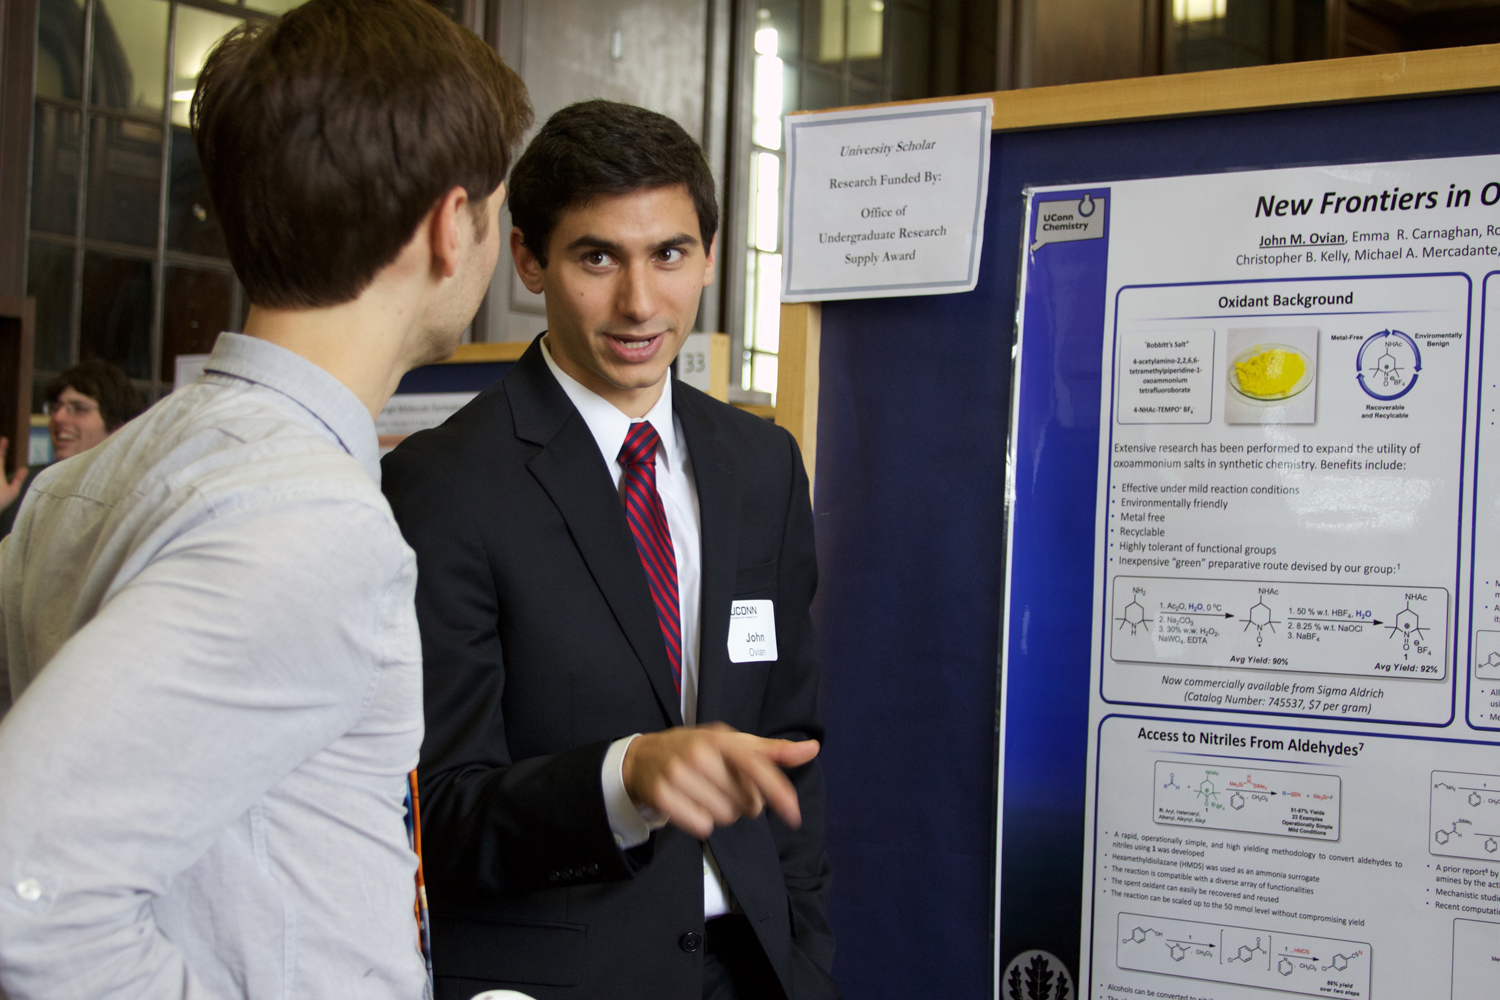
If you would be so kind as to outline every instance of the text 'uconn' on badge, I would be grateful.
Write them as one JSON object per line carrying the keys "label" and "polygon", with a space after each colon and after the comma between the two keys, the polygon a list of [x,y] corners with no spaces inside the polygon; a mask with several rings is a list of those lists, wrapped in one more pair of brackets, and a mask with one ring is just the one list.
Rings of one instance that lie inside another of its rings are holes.
{"label": "text 'uconn' on badge", "polygon": [[766,599],[735,601],[731,602],[728,636],[728,651],[730,661],[736,663],[774,661],[778,658],[774,611],[774,601]]}

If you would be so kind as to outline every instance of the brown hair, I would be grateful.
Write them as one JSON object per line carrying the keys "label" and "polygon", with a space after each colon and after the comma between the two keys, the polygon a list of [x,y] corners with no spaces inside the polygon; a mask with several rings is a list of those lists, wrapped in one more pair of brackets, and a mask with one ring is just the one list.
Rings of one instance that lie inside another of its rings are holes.
{"label": "brown hair", "polygon": [[524,85],[490,47],[422,0],[312,0],[275,22],[249,22],[230,32],[209,55],[191,105],[196,144],[233,264],[253,304],[276,308],[321,307],[355,299],[411,238],[418,223],[451,188],[461,185],[477,207],[502,184],[516,144],[533,117]]}
{"label": "brown hair", "polygon": [[593,100],[570,105],[551,116],[518,160],[510,185],[509,202],[513,224],[521,231],[523,242],[544,268],[548,263],[548,242],[561,212],[602,195],[618,195],[645,188],[684,185],[693,201],[706,253],[719,224],[714,178],[700,147],[672,118],[637,106],[603,100]]}
{"label": "brown hair", "polygon": [[125,423],[139,415],[145,409],[140,394],[131,380],[119,367],[100,359],[89,359],[71,368],[54,378],[46,387],[45,396],[49,409],[56,407],[63,391],[70,388],[96,402],[107,431],[112,433]]}

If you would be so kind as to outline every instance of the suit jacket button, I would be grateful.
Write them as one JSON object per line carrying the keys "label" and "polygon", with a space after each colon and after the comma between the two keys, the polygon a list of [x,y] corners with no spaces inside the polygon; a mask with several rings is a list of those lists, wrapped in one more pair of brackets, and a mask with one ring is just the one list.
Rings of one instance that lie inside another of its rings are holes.
{"label": "suit jacket button", "polygon": [[557,871],[548,872],[547,880],[554,883],[560,880],[561,876],[561,873]]}
{"label": "suit jacket button", "polygon": [[702,935],[694,931],[683,933],[679,940],[679,945],[683,951],[691,953],[698,951],[702,945],[703,939]]}

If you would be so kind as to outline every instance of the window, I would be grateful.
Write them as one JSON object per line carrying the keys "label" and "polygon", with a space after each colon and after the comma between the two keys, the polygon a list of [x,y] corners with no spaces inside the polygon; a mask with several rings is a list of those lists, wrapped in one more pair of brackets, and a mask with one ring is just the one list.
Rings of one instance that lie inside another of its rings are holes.
{"label": "window", "polygon": [[745,305],[740,382],[743,389],[776,392],[782,252],[781,209],[785,168],[783,142],[785,113],[793,110],[816,109],[892,99],[890,62],[886,48],[887,4],[881,0],[784,0],[762,4],[757,10],[753,39],[754,57],[748,203],[748,217],[743,228],[746,238]]}
{"label": "window", "polygon": [[36,401],[49,379],[84,358],[99,357],[121,366],[152,400],[171,387],[175,355],[208,351],[219,331],[239,325],[245,307],[242,291],[232,272],[188,128],[188,108],[205,57],[219,38],[246,19],[275,17],[300,4],[296,0],[39,0],[31,196],[26,291],[37,301]]}
{"label": "window", "polygon": [[1166,21],[1167,43],[1164,48],[1165,67],[1170,73],[1287,62],[1324,57],[1328,4],[1323,0],[1171,0]]}

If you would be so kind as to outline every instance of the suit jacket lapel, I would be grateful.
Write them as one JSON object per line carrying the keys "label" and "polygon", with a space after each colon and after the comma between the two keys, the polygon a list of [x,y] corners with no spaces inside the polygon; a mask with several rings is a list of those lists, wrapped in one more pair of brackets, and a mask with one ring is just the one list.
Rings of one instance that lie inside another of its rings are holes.
{"label": "suit jacket lapel", "polygon": [[547,367],[536,341],[505,379],[517,435],[542,447],[526,465],[560,512],[584,560],[647,675],[664,714],[672,725],[683,725],[680,704],[647,581],[623,507],[593,435]]}
{"label": "suit jacket lapel", "polygon": [[701,547],[701,581],[699,631],[698,723],[720,720],[726,683],[729,679],[727,644],[728,613],[735,580],[741,499],[723,444],[718,440],[713,422],[679,382],[673,393],[674,411],[682,427],[693,470],[699,506]]}

